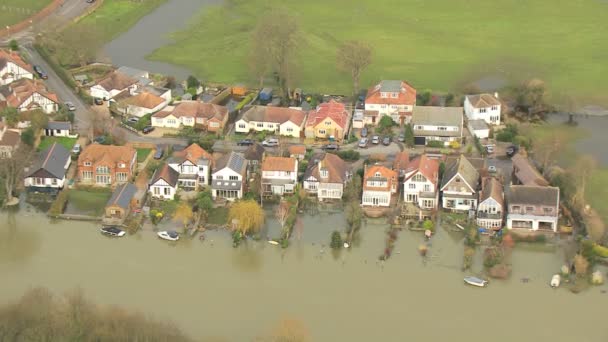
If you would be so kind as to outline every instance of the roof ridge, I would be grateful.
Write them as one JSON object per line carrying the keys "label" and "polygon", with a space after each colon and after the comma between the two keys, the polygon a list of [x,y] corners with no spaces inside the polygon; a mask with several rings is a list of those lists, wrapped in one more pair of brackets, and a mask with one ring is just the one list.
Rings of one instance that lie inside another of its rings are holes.
{"label": "roof ridge", "polygon": [[121,197],[123,192],[124,192],[127,187],[127,183],[118,186],[122,186],[122,188],[118,195],[116,197],[114,202],[112,203],[115,204],[117,203],[119,198]]}
{"label": "roof ridge", "polygon": [[41,167],[44,168],[45,168],[48,161],[51,155],[57,144],[56,141],[50,148],[46,157],[46,158]]}

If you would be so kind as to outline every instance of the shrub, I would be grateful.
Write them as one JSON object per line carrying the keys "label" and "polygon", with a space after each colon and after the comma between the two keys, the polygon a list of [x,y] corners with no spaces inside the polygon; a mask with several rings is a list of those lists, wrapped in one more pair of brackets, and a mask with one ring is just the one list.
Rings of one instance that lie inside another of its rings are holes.
{"label": "shrub", "polygon": [[241,109],[246,105],[252,101],[254,97],[254,94],[249,94],[241,101],[235,107],[235,111],[237,111]]}
{"label": "shrub", "polygon": [[598,256],[605,258],[608,258],[608,247],[603,246],[596,244],[594,244],[593,248],[593,252]]}
{"label": "shrub", "polygon": [[423,228],[432,232],[434,232],[435,228],[435,223],[434,225],[433,221],[426,219],[423,224]]}
{"label": "shrub", "polygon": [[337,154],[340,158],[346,161],[356,161],[360,159],[360,154],[358,151],[352,150],[346,150],[342,151],[338,151]]}
{"label": "shrub", "polygon": [[518,135],[518,129],[517,125],[513,124],[507,124],[507,125],[503,130],[499,131],[495,134],[496,140],[503,142],[513,142],[514,138]]}
{"label": "shrub", "polygon": [[35,140],[33,128],[29,127],[31,128],[28,128],[22,133],[21,138],[22,141],[29,146],[33,146],[34,144],[34,140]]}
{"label": "shrub", "polygon": [[15,51],[19,50],[19,46],[17,41],[13,39],[9,42],[9,46],[10,50]]}
{"label": "shrub", "polygon": [[331,237],[330,247],[333,249],[339,249],[341,248],[343,244],[340,232],[336,231],[333,231]]}
{"label": "shrub", "polygon": [[442,148],[446,145],[445,144],[443,141],[433,140],[432,141],[428,141],[427,144],[428,147],[437,148]]}
{"label": "shrub", "polygon": [[459,149],[461,146],[460,142],[456,141],[452,141],[451,143],[450,141],[450,147],[453,149]]}
{"label": "shrub", "polygon": [[489,268],[491,268],[501,263],[502,259],[502,254],[498,248],[494,247],[490,247],[485,249],[483,257],[484,267]]}

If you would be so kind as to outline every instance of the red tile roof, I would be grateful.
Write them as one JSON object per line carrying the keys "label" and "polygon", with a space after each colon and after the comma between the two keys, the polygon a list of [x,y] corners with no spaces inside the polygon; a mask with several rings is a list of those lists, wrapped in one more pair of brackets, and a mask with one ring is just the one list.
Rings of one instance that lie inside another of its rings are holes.
{"label": "red tile roof", "polygon": [[113,71],[110,75],[98,82],[98,85],[107,91],[114,90],[123,90],[137,83],[137,80],[129,76],[118,71]]}
{"label": "red tile roof", "polygon": [[33,73],[33,71],[32,66],[26,63],[21,57],[21,56],[16,53],[4,50],[0,50],[0,69],[1,69],[9,62],[11,62],[28,71],[32,73]]}
{"label": "red tile roof", "polygon": [[345,129],[349,118],[349,114],[344,105],[332,99],[328,102],[318,105],[315,111],[310,111],[308,114],[308,118],[306,124],[307,127],[315,127],[322,122],[327,118],[331,118],[335,123],[343,129]]}
{"label": "red tile roof", "polygon": [[20,79],[8,85],[8,89],[10,92],[6,98],[6,102],[8,106],[18,108],[29,98],[35,93],[37,93],[46,98],[58,104],[58,99],[56,94],[49,92],[43,83],[37,80],[24,79]]}
{"label": "red tile roof", "polygon": [[143,92],[135,96],[125,99],[125,103],[142,108],[153,109],[161,104],[166,101],[165,99],[155,95],[148,92]]}
{"label": "red tile roof", "polygon": [[275,157],[269,156],[263,161],[262,166],[262,171],[296,171],[296,158],[279,157]]}
{"label": "red tile roof", "polygon": [[415,105],[416,101],[416,89],[406,82],[401,80],[400,90],[398,92],[398,97],[393,99],[390,95],[387,97],[381,97],[381,87],[383,83],[388,81],[383,81],[378,84],[368,89],[367,96],[365,102],[372,104],[405,105]]}
{"label": "red tile roof", "polygon": [[205,150],[197,144],[193,143],[183,150],[181,151],[174,152],[174,156],[183,158],[188,160],[194,164],[196,164],[199,159],[206,159],[213,162],[212,156]]}
{"label": "red tile roof", "polygon": [[[366,171],[364,175],[363,190],[369,190],[390,191],[393,187],[392,183],[397,181],[397,173],[394,171],[384,166],[380,165],[374,165],[369,167]],[[376,177],[376,173],[380,173],[380,177],[387,179],[387,187],[372,187],[367,185],[367,181],[372,178]]]}
{"label": "red tile roof", "polygon": [[252,106],[245,110],[243,114],[242,119],[248,122],[250,121],[259,122],[269,122],[282,124],[288,121],[290,121],[299,126],[301,126],[307,116],[302,110],[290,108],[270,106],[259,106]]}
{"label": "red tile roof", "polygon": [[409,153],[406,151],[401,152],[397,153],[393,164],[393,170],[398,171],[407,169],[409,162]]}
{"label": "red tile roof", "polygon": [[429,181],[436,185],[437,185],[438,181],[439,167],[439,163],[437,160],[429,158],[426,154],[424,154],[413,159],[409,164],[406,171],[408,173],[415,171],[412,176],[418,172],[419,172]]}
{"label": "red tile roof", "polygon": [[294,154],[301,155],[305,155],[306,153],[306,146],[304,145],[291,145],[290,147],[289,145],[288,152],[292,155],[296,155]]}

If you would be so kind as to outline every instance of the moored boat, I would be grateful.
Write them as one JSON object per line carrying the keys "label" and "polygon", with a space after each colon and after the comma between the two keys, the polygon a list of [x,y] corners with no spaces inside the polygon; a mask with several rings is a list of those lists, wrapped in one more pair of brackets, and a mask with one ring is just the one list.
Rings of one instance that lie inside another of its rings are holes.
{"label": "moored boat", "polygon": [[560,286],[561,280],[561,276],[558,274],[554,274],[552,278],[550,284],[550,285],[552,288],[556,288]]}
{"label": "moored boat", "polygon": [[279,245],[279,242],[272,240],[270,240],[267,242],[273,245]]}
{"label": "moored boat", "polygon": [[488,281],[477,277],[469,276],[464,278],[464,282],[470,285],[481,287],[483,287],[487,286],[488,282]]}
{"label": "moored boat", "polygon": [[179,240],[179,235],[177,232],[170,230],[168,231],[161,231],[157,233],[158,237],[165,240],[171,241],[175,241]]}
{"label": "moored boat", "polygon": [[100,230],[102,234],[115,237],[121,237],[125,235],[126,234],[125,231],[122,230],[115,226],[105,226],[107,227],[102,227]]}

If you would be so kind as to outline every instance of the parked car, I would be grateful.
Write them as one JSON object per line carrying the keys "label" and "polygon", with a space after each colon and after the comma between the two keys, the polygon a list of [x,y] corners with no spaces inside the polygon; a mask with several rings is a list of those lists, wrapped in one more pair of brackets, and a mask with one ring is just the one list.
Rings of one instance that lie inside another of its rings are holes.
{"label": "parked car", "polygon": [[512,146],[507,147],[506,151],[506,155],[510,157],[511,157],[517,153],[518,151],[518,147],[514,145],[510,145]]}
{"label": "parked car", "polygon": [[378,135],[374,135],[372,138],[371,142],[373,143],[371,144],[378,144],[380,143],[380,139]]}
{"label": "parked car", "polygon": [[86,0],[87,3],[91,4],[95,2],[95,0]]}
{"label": "parked car", "polygon": [[249,146],[254,144],[254,141],[251,139],[243,139],[237,142],[237,146]]}
{"label": "parked car", "polygon": [[161,146],[157,146],[156,149],[156,151],[153,157],[156,160],[158,160],[162,158],[164,154],[164,150]]}
{"label": "parked car", "polygon": [[327,145],[323,145],[321,148],[326,151],[338,151],[339,149],[339,145],[335,144],[325,144]]}
{"label": "parked car", "polygon": [[496,166],[492,165],[491,165],[489,166],[488,167],[488,172],[492,173],[496,173],[497,171],[497,170]]}
{"label": "parked car", "polygon": [[75,111],[76,109],[75,105],[72,102],[68,101],[64,103],[64,104],[69,111]]}
{"label": "parked car", "polygon": [[122,230],[115,226],[110,226],[106,227],[103,227],[100,229],[101,233],[110,236],[117,237],[121,237],[125,235],[126,234],[125,231]]}
{"label": "parked car", "polygon": [[391,138],[389,136],[385,136],[382,141],[382,144],[386,146],[390,145],[391,141]]}
{"label": "parked car", "polygon": [[368,138],[364,138],[360,139],[360,140],[358,144],[358,147],[362,148],[366,148],[368,144]]}
{"label": "parked car", "polygon": [[44,70],[39,66],[35,64],[33,68],[37,75],[42,79],[48,79],[48,76]]}
{"label": "parked car", "polygon": [[94,103],[97,105],[103,105],[104,102],[103,99],[99,98],[94,98]]}
{"label": "parked car", "polygon": [[179,240],[179,234],[176,232],[172,230],[168,230],[170,231],[161,231],[157,233],[157,234],[159,238],[171,241],[175,241]]}
{"label": "parked car", "polygon": [[106,136],[99,136],[94,138],[94,142],[101,144],[104,144],[106,141]]}
{"label": "parked car", "polygon": [[131,117],[127,119],[127,122],[130,123],[134,124],[138,122],[139,120],[139,118],[135,117]]}
{"label": "parked car", "polygon": [[71,152],[74,154],[79,154],[81,151],[81,145],[79,144],[75,144],[72,149]]}
{"label": "parked car", "polygon": [[363,127],[360,133],[361,137],[367,137],[368,133],[368,131],[366,127]]}
{"label": "parked car", "polygon": [[268,147],[275,147],[279,145],[279,143],[278,139],[272,138],[271,138],[264,140],[262,143],[263,146]]}
{"label": "parked car", "polygon": [[155,128],[152,126],[145,126],[142,131],[145,134],[147,134],[153,131],[154,131]]}
{"label": "parked car", "polygon": [[404,133],[400,133],[398,137],[398,141],[400,142],[404,142],[405,140],[405,135]]}

